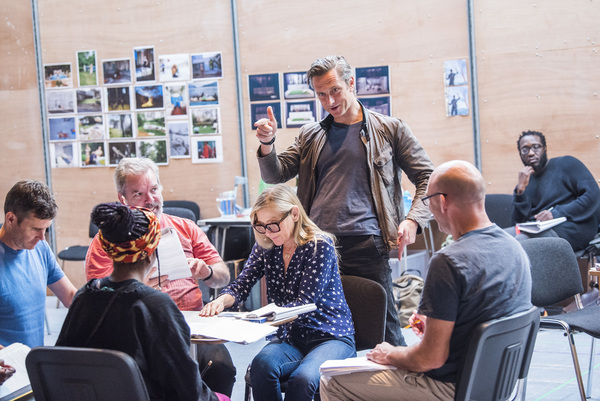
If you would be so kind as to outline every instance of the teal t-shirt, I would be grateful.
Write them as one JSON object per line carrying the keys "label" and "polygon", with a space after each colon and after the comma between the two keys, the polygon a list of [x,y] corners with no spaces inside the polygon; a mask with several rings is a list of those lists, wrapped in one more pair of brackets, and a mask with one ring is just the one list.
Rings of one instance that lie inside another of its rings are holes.
{"label": "teal t-shirt", "polygon": [[46,241],[39,241],[33,250],[22,250],[16,251],[0,242],[0,344],[6,346],[15,342],[19,342],[31,347],[44,345],[44,326],[46,291],[47,286],[60,280],[64,275],[58,264],[54,255]]}

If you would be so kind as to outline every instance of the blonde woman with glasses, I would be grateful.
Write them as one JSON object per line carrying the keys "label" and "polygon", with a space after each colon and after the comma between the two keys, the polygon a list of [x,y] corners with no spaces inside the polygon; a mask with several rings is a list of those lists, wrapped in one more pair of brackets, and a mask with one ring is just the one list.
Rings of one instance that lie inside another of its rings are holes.
{"label": "blonde woman with glasses", "polygon": [[254,400],[283,400],[279,381],[287,381],[286,400],[312,400],[319,387],[319,366],[326,360],[347,358],[355,355],[354,330],[351,314],[343,294],[333,236],[319,229],[308,217],[295,193],[287,185],[279,184],[262,191],[251,211],[251,219],[256,238],[256,243],[241,274],[223,290],[219,297],[204,307],[200,314],[204,316],[212,316],[244,302],[256,282],[265,276],[268,302],[283,307],[290,307],[313,303],[318,307],[315,311],[301,315],[295,320],[280,327],[275,338],[262,349],[252,361],[251,378]]}

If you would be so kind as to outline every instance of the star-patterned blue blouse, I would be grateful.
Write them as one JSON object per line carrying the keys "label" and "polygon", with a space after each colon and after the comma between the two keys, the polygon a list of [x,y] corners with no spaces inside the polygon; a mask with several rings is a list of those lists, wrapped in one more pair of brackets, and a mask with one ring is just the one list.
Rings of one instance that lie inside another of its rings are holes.
{"label": "star-patterned blue blouse", "polygon": [[255,283],[264,276],[266,277],[267,296],[268,302],[284,307],[290,307],[313,303],[318,307],[315,311],[301,315],[291,323],[280,327],[277,336],[282,340],[288,338],[291,330],[303,337],[328,333],[336,337],[349,336],[354,334],[354,330],[351,313],[345,299],[338,269],[337,259],[334,246],[329,238],[319,237],[316,244],[312,241],[296,249],[284,274],[283,246],[276,246],[271,249],[265,249],[255,244],[243,270],[236,279],[221,292],[230,294],[236,300],[234,306],[245,301]]}

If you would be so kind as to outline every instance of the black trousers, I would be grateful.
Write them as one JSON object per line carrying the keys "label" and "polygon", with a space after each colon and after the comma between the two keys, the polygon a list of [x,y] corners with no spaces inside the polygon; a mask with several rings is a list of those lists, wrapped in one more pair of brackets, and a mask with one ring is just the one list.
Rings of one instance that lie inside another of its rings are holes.
{"label": "black trousers", "polygon": [[197,344],[196,349],[197,351],[196,356],[201,374],[211,360],[211,365],[202,376],[202,379],[213,392],[217,392],[231,397],[233,388],[236,378],[236,369],[234,365],[230,354],[226,347],[222,344],[217,345],[211,344]]}
{"label": "black trousers", "polygon": [[391,269],[389,263],[389,253],[384,245],[382,237],[369,235],[371,236],[342,236],[338,237],[338,251],[340,255],[339,267],[341,274],[357,276],[373,280],[382,285],[386,291],[387,295],[387,309],[386,320],[385,341],[395,346],[406,345],[403,335],[395,306],[391,273]]}

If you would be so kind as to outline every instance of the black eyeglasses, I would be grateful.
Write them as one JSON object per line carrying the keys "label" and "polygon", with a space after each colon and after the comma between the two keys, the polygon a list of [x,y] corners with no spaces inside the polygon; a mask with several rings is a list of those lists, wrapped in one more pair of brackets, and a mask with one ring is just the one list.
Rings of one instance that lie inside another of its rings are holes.
{"label": "black eyeglasses", "polygon": [[521,155],[526,155],[532,150],[537,153],[539,150],[543,148],[543,145],[541,144],[534,144],[530,147],[528,146],[524,146],[520,148],[520,151]]}
{"label": "black eyeglasses", "polygon": [[429,199],[435,196],[442,195],[447,196],[447,194],[445,193],[438,192],[431,195],[425,197],[421,199],[421,200],[425,206],[429,206]]}
{"label": "black eyeglasses", "polygon": [[281,230],[280,225],[281,222],[286,219],[291,212],[291,210],[289,210],[279,221],[271,223],[269,223],[265,225],[254,223],[252,226],[257,232],[261,234],[265,234],[267,229],[270,233],[276,233],[280,231]]}

